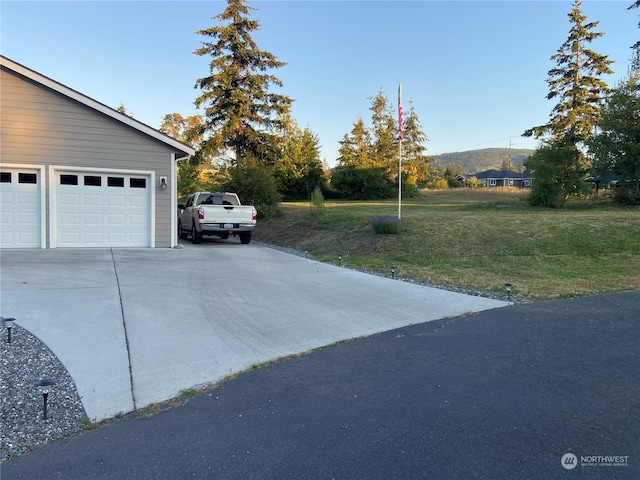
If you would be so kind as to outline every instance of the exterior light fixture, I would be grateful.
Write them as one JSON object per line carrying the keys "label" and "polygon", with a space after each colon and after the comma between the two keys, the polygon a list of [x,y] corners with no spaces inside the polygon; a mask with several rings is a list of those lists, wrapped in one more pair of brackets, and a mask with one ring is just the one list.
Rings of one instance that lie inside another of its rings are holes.
{"label": "exterior light fixture", "polygon": [[13,324],[15,320],[15,318],[2,318],[2,322],[5,326],[7,329],[7,343],[11,343],[11,332]]}
{"label": "exterior light fixture", "polygon": [[165,190],[167,187],[167,177],[161,176],[159,179],[160,184],[160,188],[163,190]]}
{"label": "exterior light fixture", "polygon": [[45,421],[47,418],[47,401],[49,398],[49,388],[57,383],[48,378],[43,378],[36,383],[36,385],[42,394],[42,417]]}
{"label": "exterior light fixture", "polygon": [[391,273],[391,277],[392,279],[395,278],[395,274],[396,268],[395,266],[391,266],[390,269]]}
{"label": "exterior light fixture", "polygon": [[507,292],[507,299],[510,300],[510,293],[512,288],[512,284],[510,283],[505,283],[505,285],[504,285]]}
{"label": "exterior light fixture", "polygon": [[305,250],[305,258],[308,258],[308,251]]}
{"label": "exterior light fixture", "polygon": [[43,398],[43,419],[47,421],[47,412],[48,400],[49,388],[55,384],[54,380],[48,379],[40,379],[36,385],[42,394]]}
{"label": "exterior light fixture", "polygon": [[342,257],[340,254],[338,257],[338,265],[341,266],[342,264]]}

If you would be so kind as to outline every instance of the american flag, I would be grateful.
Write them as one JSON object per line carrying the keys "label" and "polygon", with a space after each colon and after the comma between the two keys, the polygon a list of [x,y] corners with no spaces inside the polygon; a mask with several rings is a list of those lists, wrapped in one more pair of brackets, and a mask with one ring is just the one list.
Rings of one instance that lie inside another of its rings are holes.
{"label": "american flag", "polygon": [[403,120],[404,114],[402,104],[402,83],[400,83],[398,90],[398,123],[399,121],[398,128],[398,137],[401,142],[403,139]]}

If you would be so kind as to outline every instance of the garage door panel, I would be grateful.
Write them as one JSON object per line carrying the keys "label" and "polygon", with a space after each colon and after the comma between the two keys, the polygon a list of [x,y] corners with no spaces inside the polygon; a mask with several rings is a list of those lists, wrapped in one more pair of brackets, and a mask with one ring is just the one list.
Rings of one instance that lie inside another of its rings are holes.
{"label": "garage door panel", "polygon": [[111,232],[107,234],[107,238],[109,243],[115,246],[123,246],[128,244],[129,242],[126,241],[126,236],[124,232]]}
{"label": "garage door panel", "polygon": [[83,205],[92,207],[97,206],[102,206],[103,202],[103,197],[100,195],[90,194],[86,194],[88,195],[83,196]]}
{"label": "garage door panel", "polygon": [[39,246],[40,242],[39,237],[39,233],[37,234],[33,232],[23,231],[18,232],[18,244],[23,245],[35,245]]}
{"label": "garage door panel", "polygon": [[103,215],[98,213],[99,214],[84,214],[82,220],[85,225],[102,225],[103,223]]}
{"label": "garage door panel", "polygon": [[146,208],[147,201],[145,197],[138,195],[134,196],[129,197],[129,206],[133,208],[137,207],[142,208]]}
{"label": "garage door panel", "polygon": [[148,218],[144,215],[131,215],[129,218],[130,225],[135,226],[139,226],[144,227],[148,221]]}
{"label": "garage door panel", "polygon": [[64,206],[80,206],[80,197],[78,193],[64,193],[60,192],[58,198],[59,205]]}
{"label": "garage door panel", "polygon": [[110,214],[112,215],[107,215],[107,222],[106,222],[108,226],[122,226],[126,224],[124,215],[114,215]]}
{"label": "garage door panel", "polygon": [[79,214],[70,213],[66,213],[58,216],[59,222],[60,225],[65,226],[75,226],[79,225]]}
{"label": "garage door panel", "polygon": [[82,239],[81,243],[85,246],[102,246],[105,242],[105,237],[103,233],[96,232],[92,233],[86,233],[82,235]]}
{"label": "garage door panel", "polygon": [[39,192],[18,192],[18,198],[17,200],[20,205],[25,206],[39,206]]}
{"label": "garage door panel", "polygon": [[18,212],[17,217],[17,223],[19,227],[34,225],[39,221],[39,215],[35,212]]}
{"label": "garage door panel", "polygon": [[146,239],[146,235],[143,233],[138,234],[132,233],[131,233],[130,237],[130,241],[135,244],[140,244],[144,243]]}
{"label": "garage door panel", "polygon": [[120,195],[110,195],[108,196],[107,197],[107,206],[110,207],[121,207],[126,206],[127,203],[125,197]]}
{"label": "garage door panel", "polygon": [[78,176],[77,184],[58,185],[59,190],[58,195],[58,247],[103,247],[107,246],[120,247],[139,247],[150,246],[151,216],[151,189],[145,186],[152,184],[148,179],[143,182],[144,188],[130,188],[130,175],[99,174],[93,172],[89,175],[82,172],[69,172]]}
{"label": "garage door panel", "polygon": [[0,248],[41,248],[42,229],[41,192],[41,178],[39,169],[24,167],[2,167],[2,180],[0,184],[0,209],[2,213],[0,217]]}

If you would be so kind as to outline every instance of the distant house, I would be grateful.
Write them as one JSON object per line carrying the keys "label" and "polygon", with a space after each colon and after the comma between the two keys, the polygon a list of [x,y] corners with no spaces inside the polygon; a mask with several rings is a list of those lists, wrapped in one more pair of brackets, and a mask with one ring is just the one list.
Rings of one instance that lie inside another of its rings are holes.
{"label": "distant house", "polygon": [[526,188],[530,188],[535,177],[529,172],[520,173],[507,170],[499,170],[491,169],[478,173],[474,175],[478,180],[482,182],[484,187],[505,187]]}
{"label": "distant house", "polygon": [[177,161],[194,154],[194,149],[118,111],[5,57],[0,55],[0,209],[0,248],[117,247],[174,247],[177,242],[175,206],[177,202]]}

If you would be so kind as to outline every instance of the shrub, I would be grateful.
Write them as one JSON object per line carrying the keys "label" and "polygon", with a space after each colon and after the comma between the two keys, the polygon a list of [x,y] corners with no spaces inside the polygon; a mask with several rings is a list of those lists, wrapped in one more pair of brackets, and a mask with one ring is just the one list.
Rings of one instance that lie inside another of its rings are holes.
{"label": "shrub", "polygon": [[258,219],[266,218],[277,213],[281,197],[277,189],[275,180],[269,167],[247,159],[242,165],[229,169],[229,178],[223,186],[224,190],[237,193],[242,203],[255,206],[258,213]]}
{"label": "shrub", "polygon": [[371,219],[371,224],[373,229],[375,233],[382,234],[398,234],[402,232],[405,228],[402,220],[393,216],[386,215],[382,216],[378,216]]}
{"label": "shrub", "polygon": [[448,181],[443,178],[437,178],[430,181],[426,184],[426,188],[436,190],[443,190],[448,188]]}
{"label": "shrub", "polygon": [[311,198],[311,202],[313,206],[319,208],[324,206],[324,199],[321,188],[317,187],[313,192]]}
{"label": "shrub", "polygon": [[613,200],[618,203],[622,205],[640,205],[640,194],[637,189],[629,187],[623,186],[619,186],[614,189]]}
{"label": "shrub", "polygon": [[337,166],[333,171],[331,181],[331,187],[340,193],[342,197],[354,200],[368,200],[393,198],[397,193],[397,188],[386,169],[382,168],[360,168],[349,165],[344,166]]}

